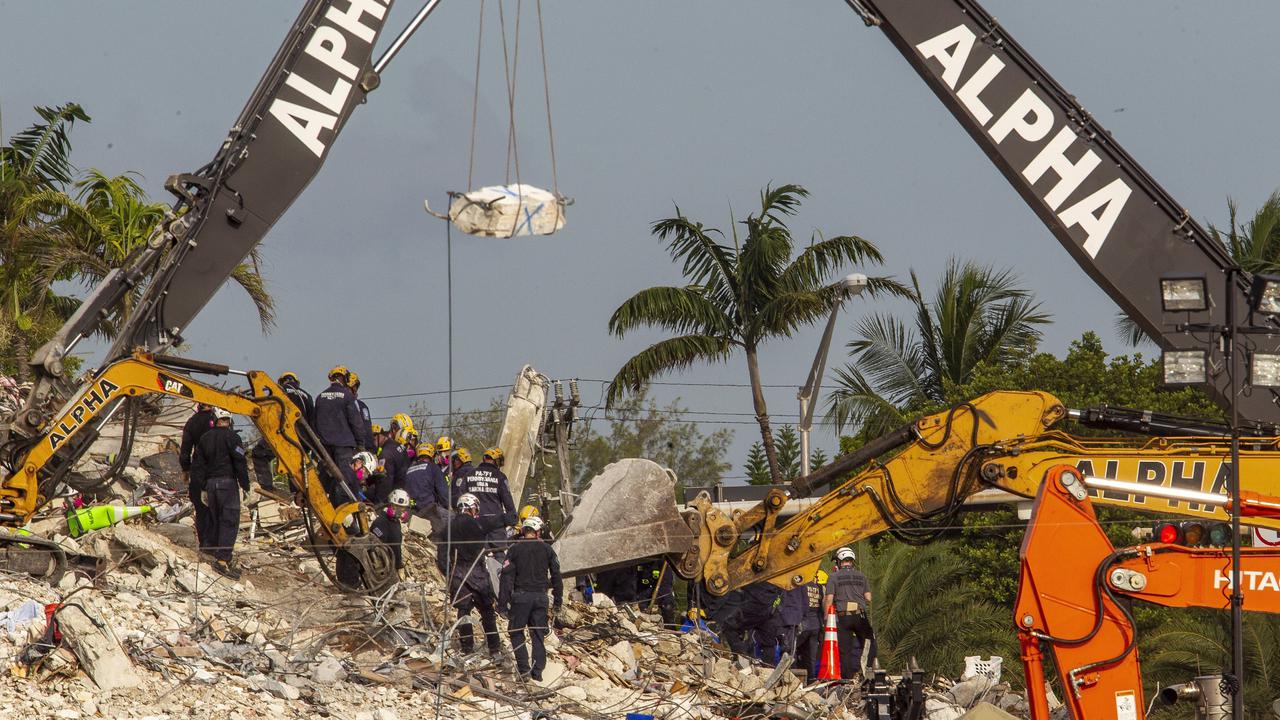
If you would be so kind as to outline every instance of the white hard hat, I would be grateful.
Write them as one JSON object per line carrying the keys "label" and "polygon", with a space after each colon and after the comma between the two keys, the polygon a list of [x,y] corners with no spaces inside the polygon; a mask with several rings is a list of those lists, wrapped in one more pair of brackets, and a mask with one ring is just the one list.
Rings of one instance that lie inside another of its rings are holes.
{"label": "white hard hat", "polygon": [[837,561],[842,561],[846,560],[851,561],[856,561],[856,555],[853,549],[848,547],[841,547],[836,552],[836,557]]}
{"label": "white hard hat", "polygon": [[409,495],[405,489],[394,489],[389,495],[388,500],[389,504],[397,507],[408,508],[411,504],[411,500]]}
{"label": "white hard hat", "polygon": [[473,494],[469,493],[465,493],[458,498],[456,502],[457,509],[461,511],[474,510],[479,510],[479,499]]}
{"label": "white hard hat", "polygon": [[213,407],[212,410],[215,420],[232,419],[232,414],[227,410],[220,407]]}
{"label": "white hard hat", "polygon": [[364,468],[371,471],[377,469],[377,461],[371,453],[367,451],[361,451],[353,455],[352,462],[359,460],[363,463]]}
{"label": "white hard hat", "polygon": [[543,521],[538,515],[530,515],[523,520],[521,524],[521,528],[533,530],[535,533],[540,532],[543,526]]}

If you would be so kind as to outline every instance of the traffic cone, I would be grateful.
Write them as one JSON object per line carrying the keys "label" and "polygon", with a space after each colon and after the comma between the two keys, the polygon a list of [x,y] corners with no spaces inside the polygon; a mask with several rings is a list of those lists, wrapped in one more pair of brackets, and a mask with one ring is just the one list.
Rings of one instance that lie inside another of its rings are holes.
{"label": "traffic cone", "polygon": [[94,530],[105,528],[129,518],[135,517],[153,510],[151,506],[103,505],[76,509],[67,513],[69,535],[74,538]]}
{"label": "traffic cone", "polygon": [[827,610],[821,659],[818,676],[818,680],[841,680],[841,672],[837,628],[837,618],[834,606],[829,606]]}

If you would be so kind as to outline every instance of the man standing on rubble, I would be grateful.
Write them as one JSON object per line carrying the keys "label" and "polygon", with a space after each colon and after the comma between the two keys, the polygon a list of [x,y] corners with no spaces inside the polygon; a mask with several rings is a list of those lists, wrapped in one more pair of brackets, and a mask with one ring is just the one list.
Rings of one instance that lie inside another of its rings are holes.
{"label": "man standing on rubble", "polygon": [[206,432],[197,443],[191,466],[191,485],[200,488],[201,497],[208,510],[208,521],[204,535],[207,544],[203,549],[215,557],[214,570],[232,579],[239,579],[240,571],[231,565],[232,552],[239,529],[241,493],[247,496],[249,489],[249,473],[243,445],[239,436],[232,428],[232,415],[222,408],[214,408],[215,427]]}
{"label": "man standing on rubble", "polygon": [[823,603],[823,592],[829,578],[825,571],[818,570],[814,580],[802,586],[806,594],[806,606],[804,615],[800,624],[795,653],[798,662],[802,662],[810,678],[816,677],[819,669],[818,665],[824,628],[826,607]]}
{"label": "man standing on rubble", "polygon": [[[360,489],[351,465],[351,460],[363,435],[363,420],[354,395],[347,386],[348,370],[343,366],[336,366],[329,371],[330,386],[315,398],[315,430],[328,453],[343,474],[343,480],[353,496],[358,496]],[[323,473],[331,502],[346,501],[345,494],[340,494],[337,487],[337,479],[328,479],[328,473]]]}
{"label": "man standing on rubble", "polygon": [[403,534],[402,523],[407,522],[409,517],[411,500],[405,489],[397,489],[390,492],[387,505],[375,518],[371,524],[370,533],[383,543],[391,547],[394,556],[398,577],[402,580],[406,579],[402,550]]}
{"label": "man standing on rubble", "polygon": [[[490,532],[487,538],[491,547],[500,547],[505,544],[506,534],[505,528],[517,524],[517,513],[507,479],[501,468],[505,456],[501,448],[493,447],[484,451],[482,463],[473,469],[469,464],[460,465],[455,472],[454,491],[456,496],[466,493],[474,495],[480,503],[480,513],[482,517],[495,516],[501,518],[501,525]],[[458,455],[469,462],[470,458],[465,448],[458,448]]]}
{"label": "man standing on rubble", "polygon": [[867,663],[871,664],[876,656],[875,642],[870,623],[868,610],[872,595],[867,577],[855,568],[856,555],[851,547],[840,547],[835,554],[837,566],[831,573],[824,592],[825,607],[834,606],[838,615],[837,636],[839,645],[842,679],[852,679],[862,668],[863,644],[871,645]]}
{"label": "man standing on rubble", "polygon": [[209,544],[203,533],[208,525],[208,509],[201,498],[201,489],[192,484],[190,474],[193,454],[199,439],[214,426],[214,415],[210,405],[198,403],[196,412],[190,417],[183,427],[179,457],[180,466],[184,476],[188,483],[188,493],[193,505],[195,520],[195,530],[198,546],[203,549]]}
{"label": "man standing on rubble", "polygon": [[[550,617],[561,609],[563,598],[563,583],[558,559],[551,545],[541,540],[542,519],[533,515],[524,519],[521,525],[521,537],[508,548],[501,574],[501,593],[499,597],[499,607],[508,618],[509,635],[516,658],[517,670],[521,676],[541,682],[546,663],[544,639],[550,624]],[[532,647],[532,664],[525,641],[526,628]],[[548,589],[553,595],[550,614],[548,610]]]}
{"label": "man standing on rubble", "polygon": [[372,451],[377,447],[372,430],[372,416],[367,404],[358,398],[361,382],[357,373],[351,371],[348,375],[348,386],[354,397],[362,419],[361,432],[357,436],[359,443],[366,449]]}
{"label": "man standing on rubble", "polygon": [[450,510],[449,493],[443,472],[435,461],[436,450],[435,445],[429,442],[423,442],[417,446],[415,456],[405,475],[405,489],[416,506],[415,514],[428,520],[432,528],[431,539],[438,541],[450,519]]}
{"label": "man standing on rubble", "polygon": [[[472,609],[478,610],[490,655],[498,658],[502,650],[496,622],[496,595],[484,561],[486,553],[486,538],[493,529],[503,527],[501,516],[481,516],[479,501],[473,494],[462,494],[457,500],[457,512],[448,529],[448,543],[445,549],[448,569],[450,600],[460,617],[470,615]],[[464,653],[474,652],[474,632],[469,622],[459,625],[460,646]]]}
{"label": "man standing on rubble", "polygon": [[[301,426],[311,424],[314,416],[314,401],[311,395],[301,388],[298,376],[293,371],[286,371],[279,376],[277,383],[297,409],[301,417],[296,426],[296,434],[301,441],[307,437]],[[250,452],[251,464],[259,486],[268,491],[275,491],[275,484],[270,464],[276,457],[275,452],[265,439],[259,439]]]}

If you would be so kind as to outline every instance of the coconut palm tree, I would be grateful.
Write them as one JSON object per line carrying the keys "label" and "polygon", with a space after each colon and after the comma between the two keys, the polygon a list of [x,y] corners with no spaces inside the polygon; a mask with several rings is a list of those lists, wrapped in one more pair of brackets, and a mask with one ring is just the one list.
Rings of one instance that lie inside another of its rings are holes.
{"label": "coconut palm tree", "polygon": [[836,371],[836,388],[829,397],[827,416],[841,429],[851,427],[873,436],[902,424],[910,413],[944,401],[947,388],[968,381],[975,369],[984,363],[1007,361],[1012,356],[1020,357],[1034,348],[1040,337],[1039,325],[1049,321],[1029,292],[1020,288],[1013,273],[954,259],[949,262],[931,300],[926,299],[915,272],[911,272],[914,325],[882,312],[863,317],[854,328],[858,337],[847,345],[852,361]]}
{"label": "coconut palm tree", "polygon": [[[742,236],[734,223],[727,245],[725,233],[688,218],[676,208],[676,216],[654,222],[651,234],[665,242],[674,261],[680,262],[687,285],[652,287],[638,292],[616,309],[608,324],[609,331],[620,338],[639,327],[657,327],[676,334],[636,354],[619,369],[610,386],[606,404],[611,406],[630,393],[636,393],[658,375],[687,368],[698,362],[725,363],[739,349],[745,356],[754,407],[773,483],[782,480],[760,377],[758,351],[769,338],[790,337],[795,331],[824,317],[844,296],[843,284],[830,282],[859,264],[882,264],[882,255],[872,242],[853,235],[811,238],[810,245],[793,258],[794,242],[786,219],[794,215],[808,192],[798,185],[788,184],[762,191],[759,212],[744,219]],[[903,290],[888,278],[872,278],[867,288],[873,292]]]}

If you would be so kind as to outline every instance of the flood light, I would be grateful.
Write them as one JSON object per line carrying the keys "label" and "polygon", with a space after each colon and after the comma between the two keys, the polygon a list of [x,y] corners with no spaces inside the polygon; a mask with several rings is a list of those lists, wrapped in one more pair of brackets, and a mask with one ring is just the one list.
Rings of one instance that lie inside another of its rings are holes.
{"label": "flood light", "polygon": [[1255,352],[1251,354],[1249,373],[1249,384],[1255,387],[1280,387],[1280,354]]}
{"label": "flood light", "polygon": [[1164,385],[1191,385],[1202,384],[1207,381],[1207,353],[1202,350],[1178,350],[1176,351],[1167,351],[1162,354],[1163,373]]}
{"label": "flood light", "polygon": [[1270,275],[1255,275],[1252,282],[1250,296],[1250,307],[1256,312],[1272,315],[1280,314],[1280,276]]}
{"label": "flood light", "polygon": [[1197,312],[1206,310],[1208,306],[1208,297],[1206,281],[1204,276],[1173,276],[1160,279],[1162,308],[1166,312],[1184,311]]}

